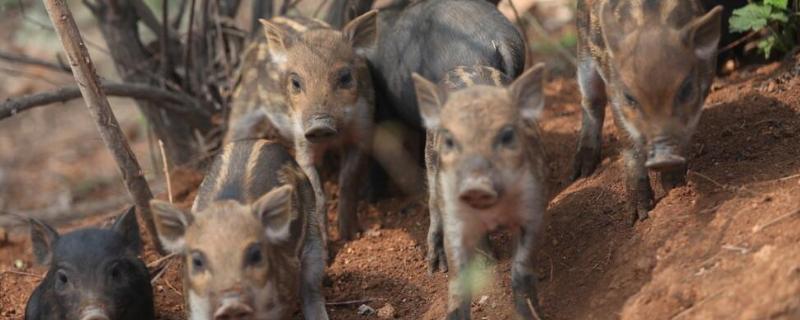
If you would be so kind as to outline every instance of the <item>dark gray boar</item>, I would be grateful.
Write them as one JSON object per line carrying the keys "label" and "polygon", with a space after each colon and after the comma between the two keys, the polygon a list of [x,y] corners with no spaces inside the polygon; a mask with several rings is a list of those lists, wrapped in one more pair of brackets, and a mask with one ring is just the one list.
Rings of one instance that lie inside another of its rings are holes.
{"label": "dark gray boar", "polygon": [[415,74],[414,78],[421,114],[428,132],[426,155],[431,223],[428,236],[429,267],[432,271],[446,260],[451,271],[447,319],[469,319],[474,275],[469,270],[476,253],[476,248],[489,232],[501,226],[508,227],[517,238],[511,273],[513,297],[517,316],[522,319],[536,319],[534,308],[538,305],[534,269],[535,240],[548,202],[547,165],[537,119],[544,105],[543,82],[543,64],[530,69],[507,87],[508,78],[501,71],[488,67],[460,67],[447,74],[439,86]]}
{"label": "dark gray boar", "polygon": [[66,319],[87,320],[123,320],[154,319],[153,295],[148,270],[144,264],[137,256],[142,248],[134,207],[119,217],[110,230],[96,229],[81,229],[61,236],[52,227],[31,218],[31,238],[35,257],[38,263],[50,267],[45,277],[33,292],[27,304],[25,316],[26,320]]}
{"label": "dark gray boar", "polygon": [[380,11],[378,18],[379,37],[374,50],[368,56],[371,66],[380,112],[389,114],[381,117],[399,117],[415,128],[422,129],[411,73],[417,73],[434,82],[440,81],[447,72],[458,66],[483,65],[497,69],[513,79],[522,72],[525,62],[525,45],[523,39],[512,23],[505,18],[492,4],[484,0],[428,0],[424,1],[401,1]]}
{"label": "dark gray boar", "polygon": [[156,200],[151,201],[159,239],[167,249],[180,255],[184,261],[183,276],[188,318],[194,320],[210,319],[221,320],[244,319],[290,319],[300,301],[305,319],[328,319],[321,290],[325,262],[320,224],[315,213],[314,191],[308,179],[289,153],[281,145],[262,140],[243,140],[226,145],[211,167],[200,187],[191,211],[184,211],[164,201]]}
{"label": "dark gray boar", "polygon": [[351,21],[340,30],[333,29],[321,21],[311,19],[278,17],[262,21],[265,35],[260,37],[245,51],[240,82],[234,94],[230,130],[225,141],[252,138],[267,137],[281,140],[285,144],[294,147],[295,158],[310,180],[316,193],[317,213],[322,217],[326,216],[325,197],[317,168],[327,152],[336,152],[341,158],[341,169],[339,173],[339,231],[343,239],[353,239],[360,229],[356,213],[360,180],[368,166],[367,158],[372,144],[374,116],[374,92],[366,60],[360,53],[374,44],[376,35],[376,11],[371,11]]}
{"label": "dark gray boar", "polygon": [[697,0],[652,0],[632,1],[610,0],[579,0],[578,5],[578,81],[582,95],[583,119],[575,158],[573,179],[591,175],[600,163],[602,130],[606,103],[610,100],[615,122],[627,141],[624,157],[627,169],[626,188],[633,222],[646,219],[654,204],[654,197],[647,170],[661,171],[662,186],[667,190],[684,183],[687,168],[686,149],[701,116],[703,105],[714,77],[720,31],[722,6],[718,6],[706,13]]}

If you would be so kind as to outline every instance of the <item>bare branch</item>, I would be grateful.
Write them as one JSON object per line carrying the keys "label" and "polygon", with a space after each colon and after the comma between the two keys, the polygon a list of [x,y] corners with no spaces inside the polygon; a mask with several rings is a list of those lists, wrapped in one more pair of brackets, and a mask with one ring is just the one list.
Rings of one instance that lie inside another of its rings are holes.
{"label": "bare branch", "polygon": [[[158,106],[177,112],[188,113],[196,112],[201,114],[208,115],[208,111],[200,107],[200,102],[191,97],[181,94],[157,88],[152,86],[140,84],[106,83],[102,83],[101,87],[105,89],[107,95],[159,102]],[[4,119],[20,112],[37,107],[59,102],[63,103],[81,97],[81,93],[78,86],[67,86],[51,91],[38,93],[10,99],[0,103],[0,120]],[[196,106],[193,108],[187,108],[190,106]]]}
{"label": "bare branch", "polygon": [[70,68],[68,66],[31,57],[25,55],[10,53],[11,52],[0,51],[0,59],[4,60],[8,62],[25,64],[38,66],[42,67],[56,71],[63,72],[70,72]]}
{"label": "bare branch", "polygon": [[157,237],[155,225],[149,203],[153,196],[142,170],[121,129],[112,111],[104,90],[100,85],[96,70],[72,15],[64,0],[43,0],[51,21],[55,28],[72,67],[72,71],[76,81],[80,86],[81,93],[107,147],[114,157],[118,165],[127,188],[132,197],[140,215],[158,252],[163,255],[165,251]]}

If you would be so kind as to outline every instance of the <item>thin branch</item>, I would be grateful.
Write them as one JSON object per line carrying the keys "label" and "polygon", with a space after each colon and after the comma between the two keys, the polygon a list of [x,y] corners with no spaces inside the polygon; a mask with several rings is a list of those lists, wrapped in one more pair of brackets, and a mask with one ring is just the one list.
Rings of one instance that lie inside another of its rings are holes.
{"label": "thin branch", "polygon": [[41,279],[42,277],[41,275],[25,272],[16,271],[10,270],[5,270],[7,271],[2,271],[3,274],[10,274],[24,276],[32,277],[34,278]]}
{"label": "thin branch", "polygon": [[316,19],[321,11],[322,8],[327,4],[329,0],[322,0],[313,13],[311,17],[315,18]]}
{"label": "thin branch", "polygon": [[[101,87],[105,89],[106,93],[111,96],[125,97],[129,98],[159,102],[171,102],[158,104],[158,106],[178,112],[189,113],[195,112],[208,114],[208,111],[200,107],[199,102],[193,98],[186,95],[169,91],[148,85],[127,83],[102,83]],[[80,98],[81,94],[79,87],[74,85],[59,88],[52,91],[38,93],[10,99],[0,103],[0,120],[4,119],[20,112],[37,107],[59,102],[64,102],[75,99]]]}
{"label": "thin branch", "polygon": [[528,308],[535,320],[541,320],[541,319],[533,306],[530,298],[527,298],[526,300]]}
{"label": "thin branch", "polygon": [[758,232],[779,222],[794,215],[800,214],[800,209],[798,209],[791,212],[784,214],[769,221],[761,225],[758,225],[753,228],[753,233]]}
{"label": "thin branch", "polygon": [[161,69],[161,87],[162,89],[166,88],[166,82],[169,77],[170,67],[168,51],[169,26],[168,19],[168,0],[162,0],[162,27],[160,31],[161,35],[160,37]]}
{"label": "thin branch", "polygon": [[759,29],[761,30],[756,30],[751,32],[744,36],[731,43],[720,49],[719,49],[718,53],[720,54],[725,52],[731,50],[736,47],[747,41],[760,34],[763,29]]}
{"label": "thin branch", "polygon": [[13,63],[20,63],[37,66],[43,67],[52,70],[60,72],[70,72],[70,68],[65,65],[56,63],[19,54],[9,53],[11,52],[0,51],[0,59]]}
{"label": "thin branch", "polygon": [[46,9],[60,39],[70,62],[75,79],[78,84],[87,107],[99,130],[102,138],[106,146],[112,154],[119,168],[127,188],[132,197],[140,215],[158,252],[163,255],[165,252],[157,236],[155,225],[149,203],[153,196],[142,170],[121,129],[112,111],[104,90],[100,85],[96,70],[73,17],[64,0],[43,0]]}
{"label": "thin branch", "polygon": [[537,18],[529,14],[524,14],[523,17],[526,17],[530,20],[534,30],[539,36],[551,45],[556,48],[557,52],[565,58],[568,62],[574,66],[577,66],[577,59],[574,54],[565,49],[561,44],[557,42],[550,39],[546,31]]}
{"label": "thin branch", "polygon": [[508,0],[509,5],[514,15],[516,21],[524,39],[525,51],[525,64],[524,62],[526,68],[532,63],[531,56],[528,44],[530,40],[531,41],[527,33],[527,29],[523,20],[520,16],[515,4],[514,5],[514,0]]}
{"label": "thin branch", "polygon": [[[156,35],[160,38],[162,37],[162,25],[156,17],[156,16],[145,3],[141,0],[129,0],[135,9],[136,13],[144,24],[146,26]],[[165,28],[169,28],[168,23]]]}
{"label": "thin branch", "polygon": [[188,1],[186,0],[181,0],[178,10],[177,14],[172,24],[173,29],[179,29],[181,25],[184,14]]}
{"label": "thin branch", "polygon": [[327,301],[326,306],[344,306],[362,304],[368,303],[373,301],[375,299],[369,298],[367,299],[358,300],[340,301],[328,302]]}
{"label": "thin branch", "polygon": [[168,161],[164,147],[163,141],[158,139],[158,143],[162,159],[163,165],[163,170],[167,187],[168,199],[170,203],[174,203],[173,194],[171,180],[168,163]]}
{"label": "thin branch", "polygon": [[196,0],[191,0],[191,4],[189,8],[189,20],[188,27],[189,29],[187,34],[186,43],[183,60],[184,64],[185,76],[185,84],[187,92],[192,90],[193,83],[191,73],[191,67],[193,63],[192,58],[192,48],[194,47],[193,38],[194,23],[195,9]]}

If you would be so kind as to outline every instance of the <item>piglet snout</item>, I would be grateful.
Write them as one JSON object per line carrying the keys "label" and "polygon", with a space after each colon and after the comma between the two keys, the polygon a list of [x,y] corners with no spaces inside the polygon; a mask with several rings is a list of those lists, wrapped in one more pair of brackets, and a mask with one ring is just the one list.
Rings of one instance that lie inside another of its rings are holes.
{"label": "piglet snout", "polygon": [[660,171],[667,170],[686,164],[686,158],[678,154],[676,148],[670,143],[663,141],[657,141],[648,153],[647,159],[645,165],[648,169]]}
{"label": "piglet snout", "polygon": [[253,315],[253,310],[251,306],[243,302],[239,295],[231,294],[224,297],[214,314],[214,320],[237,320],[250,319]]}
{"label": "piglet snout", "polygon": [[332,117],[325,115],[314,115],[306,124],[306,128],[304,134],[306,138],[312,143],[325,141],[336,136],[338,132],[335,121]]}
{"label": "piglet snout", "polygon": [[471,178],[464,181],[463,186],[459,194],[459,199],[471,207],[478,209],[486,209],[491,207],[497,203],[499,197],[498,193],[493,186],[490,180],[491,179]]}
{"label": "piglet snout", "polygon": [[110,319],[107,314],[104,310],[98,307],[90,307],[88,308],[87,308],[81,313],[80,320],[108,320]]}

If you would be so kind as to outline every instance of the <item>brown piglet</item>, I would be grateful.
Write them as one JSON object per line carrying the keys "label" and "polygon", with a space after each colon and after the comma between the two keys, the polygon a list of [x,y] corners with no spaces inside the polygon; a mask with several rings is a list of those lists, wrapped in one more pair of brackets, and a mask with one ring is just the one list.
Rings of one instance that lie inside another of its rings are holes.
{"label": "brown piglet", "polygon": [[662,184],[667,191],[684,183],[687,167],[687,147],[701,117],[703,105],[714,78],[721,24],[722,7],[718,6],[706,13],[698,0],[578,0],[578,65],[577,75],[582,98],[583,117],[574,165],[573,180],[591,175],[601,161],[602,130],[606,103],[610,101],[614,120],[625,138],[626,190],[633,222],[646,219],[650,210],[654,207],[654,197],[647,170],[660,171]]}
{"label": "brown piglet", "polygon": [[315,191],[317,215],[324,216],[326,212],[324,194],[318,168],[327,152],[337,152],[341,159],[341,168],[339,174],[339,232],[344,239],[353,239],[360,229],[356,214],[358,189],[365,174],[372,142],[374,118],[374,91],[364,52],[373,45],[376,37],[376,11],[370,11],[348,23],[341,31],[333,29],[323,22],[314,19],[278,17],[261,21],[264,27],[264,36],[259,38],[245,51],[238,84],[234,94],[229,131],[226,135],[226,141],[264,137],[274,138],[294,148],[295,158],[310,180]]}
{"label": "brown piglet", "polygon": [[428,237],[428,260],[430,272],[438,267],[451,270],[447,319],[469,319],[474,274],[469,271],[480,246],[488,233],[504,225],[515,234],[516,242],[511,273],[513,297],[517,315],[524,319],[535,319],[535,308],[538,300],[535,287],[534,262],[535,241],[548,201],[547,166],[537,119],[544,105],[543,82],[543,65],[539,64],[526,72],[508,86],[509,78],[500,71],[485,66],[459,67],[448,73],[440,84],[433,83],[416,74],[413,75],[422,119],[427,130],[426,161],[429,189],[430,227]]}
{"label": "brown piglet", "polygon": [[188,318],[193,320],[210,319],[290,319],[299,300],[305,319],[328,319],[321,290],[325,261],[320,224],[316,214],[313,188],[299,166],[281,145],[263,140],[243,140],[226,145],[211,167],[201,185],[191,210],[187,211],[160,200],[151,200],[159,239],[168,250],[181,256],[183,260],[184,293]]}

